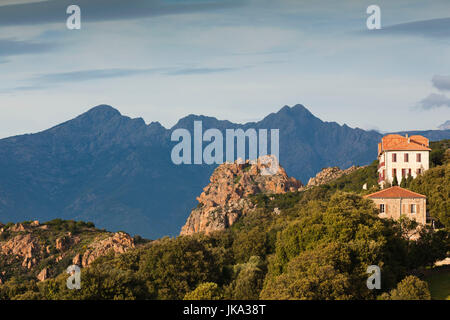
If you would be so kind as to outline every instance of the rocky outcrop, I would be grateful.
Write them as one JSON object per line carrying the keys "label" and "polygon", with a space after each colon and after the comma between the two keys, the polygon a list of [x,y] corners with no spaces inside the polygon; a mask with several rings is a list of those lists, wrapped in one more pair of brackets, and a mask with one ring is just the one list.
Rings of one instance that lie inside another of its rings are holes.
{"label": "rocky outcrop", "polygon": [[6,255],[13,255],[18,257],[23,258],[22,266],[30,269],[38,262],[37,258],[40,254],[41,249],[38,241],[35,237],[30,234],[20,234],[5,242],[0,243],[0,253]]}
{"label": "rocky outcrop", "polygon": [[24,225],[20,223],[19,223],[17,224],[16,224],[10,228],[10,231],[15,232],[25,232],[26,230]]}
{"label": "rocky outcrop", "polygon": [[72,261],[73,264],[75,265],[82,266],[82,258],[81,254],[77,253],[79,254],[76,254]]}
{"label": "rocky outcrop", "polygon": [[130,249],[135,247],[134,239],[127,234],[122,232],[118,232],[107,238],[102,240],[94,241],[89,247],[83,254],[82,256],[76,255],[73,260],[73,263],[85,267],[89,265],[99,257],[106,255],[111,252],[118,253],[123,253]]}
{"label": "rocky outcrop", "polygon": [[43,281],[47,279],[49,275],[49,273],[48,268],[44,268],[37,276],[37,278],[39,281]]}
{"label": "rocky outcrop", "polygon": [[37,220],[34,221],[29,224],[34,227],[36,227],[40,225],[40,222]]}
{"label": "rocky outcrop", "polygon": [[72,246],[77,244],[80,240],[80,238],[78,237],[74,237],[69,231],[66,235],[57,239],[56,240],[55,246],[57,250],[62,251],[62,252],[65,251]]}
{"label": "rocky outcrop", "polygon": [[331,167],[322,169],[315,177],[309,179],[307,186],[308,187],[310,187],[322,185],[328,183],[341,177],[341,176],[349,174],[360,168],[356,166],[353,166],[347,169],[343,170],[342,170],[338,167]]}
{"label": "rocky outcrop", "polygon": [[97,229],[89,224],[80,222],[76,224],[72,221],[62,221],[41,224],[37,221],[12,224],[0,227],[3,231],[0,243],[0,278],[2,282],[6,282],[16,275],[18,270],[27,278],[34,278],[41,281],[54,277],[67,268],[67,259],[72,259],[74,264],[86,267],[99,257],[111,252],[122,253],[135,246],[134,240],[126,233],[112,233]]}
{"label": "rocky outcrop", "polygon": [[237,161],[234,163],[226,163],[219,166],[213,173],[210,179],[210,184],[204,188],[203,192],[197,199],[199,203],[197,208],[192,211],[181,231],[180,235],[188,235],[199,232],[203,232],[207,234],[213,231],[226,229],[238,220],[241,216],[254,209],[254,205],[248,198],[248,196],[260,193],[271,194],[277,194],[297,191],[302,187],[302,183],[294,178],[288,177],[284,169],[279,165],[277,169],[273,174],[265,175],[268,165],[271,161],[275,161],[273,157],[268,156],[259,159],[256,163]]}

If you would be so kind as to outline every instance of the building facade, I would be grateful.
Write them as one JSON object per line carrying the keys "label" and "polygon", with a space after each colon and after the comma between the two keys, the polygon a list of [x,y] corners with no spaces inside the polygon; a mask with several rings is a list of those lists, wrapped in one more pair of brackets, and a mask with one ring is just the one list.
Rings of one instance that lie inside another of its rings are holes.
{"label": "building facade", "polygon": [[379,212],[379,218],[389,218],[397,220],[402,216],[405,216],[412,220],[414,220],[418,223],[423,225],[427,223],[426,206],[426,196],[405,189],[397,186],[395,186],[367,195],[364,197],[373,200]]}
{"label": "building facade", "polygon": [[409,135],[403,136],[396,134],[390,134],[383,137],[381,142],[378,145],[378,161],[379,159],[378,173],[379,177],[378,182],[383,189],[388,184],[392,184],[392,183],[396,175],[398,183],[399,183],[410,175],[414,178],[421,174],[425,171],[429,169],[429,155],[431,150],[429,147],[429,139],[419,135],[407,136]]}

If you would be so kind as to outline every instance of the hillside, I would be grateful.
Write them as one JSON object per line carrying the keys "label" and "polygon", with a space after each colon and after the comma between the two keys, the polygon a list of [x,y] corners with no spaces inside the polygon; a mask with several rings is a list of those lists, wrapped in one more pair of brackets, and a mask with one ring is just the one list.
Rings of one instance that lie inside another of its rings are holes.
{"label": "hillside", "polygon": [[98,229],[91,223],[67,221],[57,219],[41,224],[37,221],[14,224],[0,225],[0,280],[0,284],[13,279],[22,281],[33,280],[44,280],[50,277],[54,277],[64,272],[69,265],[76,264],[82,267],[86,267],[99,257],[106,254],[110,251],[122,253],[135,246],[135,239],[124,233],[113,233]]}
{"label": "hillside", "polygon": [[[371,190],[362,190],[361,184],[376,179],[376,161],[369,166],[357,169],[327,183],[309,187],[300,187],[297,180],[289,179],[281,168],[278,176],[262,179],[255,176],[257,165],[241,164],[225,164],[217,169],[203,195],[199,197],[200,203],[208,204],[210,191],[213,196],[223,186],[222,197],[214,197],[220,207],[220,199],[242,192],[235,200],[245,202],[253,208],[240,216],[229,226],[212,230],[206,235],[202,232],[171,238],[167,237],[150,242],[121,233],[115,234],[96,229],[89,223],[56,220],[41,224],[32,222],[2,226],[0,249],[3,272],[0,287],[0,299],[260,299],[430,299],[430,294],[427,283],[419,278],[429,279],[434,296],[449,296],[444,287],[438,286],[430,275],[439,275],[439,268],[431,268],[435,262],[446,257],[450,251],[450,233],[444,229],[437,231],[426,227],[421,229],[419,240],[413,240],[404,236],[416,226],[406,221],[398,222],[380,218],[371,201],[361,196]],[[82,285],[80,290],[67,290],[65,268],[73,262],[82,266]],[[382,290],[367,290],[367,265],[380,265],[383,276]],[[447,164],[434,168],[416,180],[421,180],[420,186],[442,186],[441,176],[433,172],[448,169]],[[430,203],[431,210],[438,210],[441,204],[434,200]],[[15,246],[24,239],[28,246]]]}
{"label": "hillside", "polygon": [[[376,145],[382,135],[374,131],[367,131],[320,120],[303,106],[285,107],[257,122],[242,125],[203,116],[190,115],[182,119],[171,129],[166,129],[157,122],[147,124],[140,118],[134,119],[124,116],[112,107],[103,105],[94,108],[76,118],[39,133],[0,139],[0,222],[35,220],[46,221],[58,218],[72,220],[93,221],[97,226],[113,231],[121,230],[154,239],[166,235],[176,235],[191,211],[196,205],[195,197],[201,193],[216,165],[174,165],[170,158],[171,149],[175,144],[170,141],[171,132],[177,128],[192,129],[194,120],[203,120],[203,129],[217,128],[223,131],[228,128],[280,129],[280,160],[288,175],[306,183],[323,168],[333,166],[347,168],[353,165],[368,165],[376,156]],[[426,132],[429,137],[450,138],[450,130]]]}

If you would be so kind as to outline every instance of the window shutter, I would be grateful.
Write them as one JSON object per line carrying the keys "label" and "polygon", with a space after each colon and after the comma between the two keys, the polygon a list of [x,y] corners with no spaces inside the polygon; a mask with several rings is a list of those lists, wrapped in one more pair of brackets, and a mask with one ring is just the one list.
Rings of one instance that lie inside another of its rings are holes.
{"label": "window shutter", "polygon": [[420,204],[417,204],[416,207],[416,212],[417,214],[420,213]]}
{"label": "window shutter", "polygon": [[385,207],[385,214],[389,213],[388,212],[388,205],[386,202]]}

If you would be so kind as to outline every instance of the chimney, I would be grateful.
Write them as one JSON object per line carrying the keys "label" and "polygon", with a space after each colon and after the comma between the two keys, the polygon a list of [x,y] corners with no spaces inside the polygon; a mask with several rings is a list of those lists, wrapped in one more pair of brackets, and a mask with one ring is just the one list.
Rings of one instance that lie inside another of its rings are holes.
{"label": "chimney", "polygon": [[410,139],[408,135],[409,134],[406,134],[407,142],[410,143]]}

